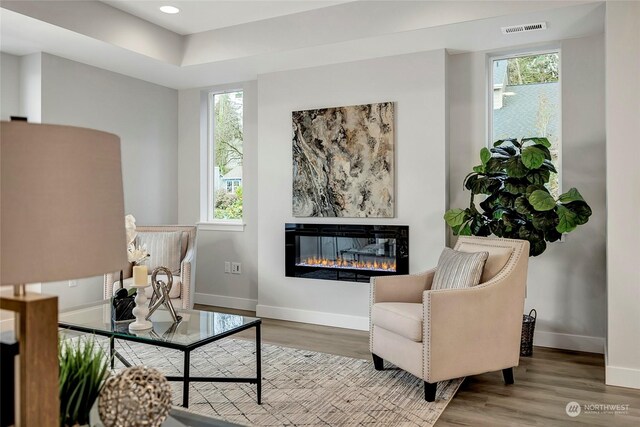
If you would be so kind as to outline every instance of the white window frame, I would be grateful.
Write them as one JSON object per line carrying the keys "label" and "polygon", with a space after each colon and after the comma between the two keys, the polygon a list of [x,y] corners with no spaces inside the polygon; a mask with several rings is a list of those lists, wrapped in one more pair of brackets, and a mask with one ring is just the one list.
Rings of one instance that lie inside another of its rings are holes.
{"label": "white window frame", "polygon": [[[487,98],[486,102],[487,110],[487,128],[486,145],[489,149],[493,147],[493,120],[494,122],[493,97],[494,85],[493,83],[494,61],[514,58],[519,57],[540,55],[558,53],[558,78],[559,84],[558,88],[559,92],[558,115],[559,125],[558,129],[560,144],[556,166],[558,178],[558,188],[559,194],[562,194],[563,184],[563,169],[562,165],[564,141],[563,136],[562,103],[563,98],[562,93],[563,78],[562,71],[562,54],[561,47],[557,46],[552,46],[544,49],[521,49],[507,53],[495,54],[491,54],[487,55],[487,62],[486,66],[487,70]],[[519,138],[521,136],[514,136]]]}
{"label": "white window frame", "polygon": [[245,226],[244,219],[244,200],[243,203],[243,219],[216,219],[214,206],[215,196],[214,192],[215,188],[214,174],[215,170],[215,130],[214,97],[217,95],[221,95],[229,93],[243,92],[243,127],[244,129],[245,105],[244,93],[245,91],[243,87],[229,87],[222,90],[216,90],[212,89],[205,92],[206,98],[206,113],[202,115],[206,118],[206,183],[204,186],[206,189],[206,207],[201,210],[204,218],[198,225],[199,229],[215,231],[244,231]]}

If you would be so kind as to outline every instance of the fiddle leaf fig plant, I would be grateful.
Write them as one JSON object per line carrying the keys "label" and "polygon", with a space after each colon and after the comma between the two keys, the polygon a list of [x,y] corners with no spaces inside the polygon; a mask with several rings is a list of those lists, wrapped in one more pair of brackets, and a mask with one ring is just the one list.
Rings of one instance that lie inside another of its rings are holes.
{"label": "fiddle leaf fig plant", "polygon": [[[563,234],[573,231],[577,226],[585,224],[592,213],[591,209],[577,189],[573,188],[555,199],[546,186],[550,179],[552,173],[557,173],[549,150],[551,146],[547,138],[523,138],[519,141],[515,139],[496,140],[491,149],[482,148],[480,152],[481,164],[474,167],[464,180],[463,186],[471,192],[469,207],[464,209],[450,209],[443,216],[455,235],[487,236],[492,234],[499,237],[523,239],[530,241],[530,256],[541,255],[546,249],[547,243],[559,240]],[[476,195],[488,195],[485,199],[476,205]]]}

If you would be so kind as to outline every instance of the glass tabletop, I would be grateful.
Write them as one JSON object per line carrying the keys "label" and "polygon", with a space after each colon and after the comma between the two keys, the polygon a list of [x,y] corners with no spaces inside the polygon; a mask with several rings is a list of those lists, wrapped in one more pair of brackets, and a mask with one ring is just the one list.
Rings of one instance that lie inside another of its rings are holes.
{"label": "glass tabletop", "polygon": [[63,328],[136,341],[154,343],[162,346],[179,349],[186,348],[194,348],[259,324],[261,319],[252,317],[208,311],[176,309],[177,314],[182,317],[181,321],[174,324],[170,314],[164,307],[157,309],[150,318],[153,324],[153,328],[145,331],[129,331],[129,323],[114,323],[111,319],[111,304],[108,299],[95,304],[74,308],[61,312],[58,320],[59,326]]}

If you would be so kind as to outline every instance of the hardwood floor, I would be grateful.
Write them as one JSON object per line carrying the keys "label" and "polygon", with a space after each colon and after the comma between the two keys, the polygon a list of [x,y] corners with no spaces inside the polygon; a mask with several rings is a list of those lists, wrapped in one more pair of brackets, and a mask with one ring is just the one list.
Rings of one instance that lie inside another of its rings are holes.
{"label": "hardwood floor", "polygon": [[[610,426],[640,426],[640,390],[606,386],[604,382],[604,355],[534,347],[533,357],[520,358],[520,366],[514,369],[515,385],[505,386],[500,371],[466,378],[456,395],[438,421],[435,426],[554,426],[577,425]],[[263,318],[262,338],[264,343],[272,344],[334,354],[357,358],[370,359],[368,347],[368,332],[358,331]],[[583,412],[573,419],[567,415],[565,409],[567,404],[573,401],[583,404],[612,405],[629,405],[626,414],[588,413]],[[209,310],[255,316],[253,312],[198,305],[196,309]],[[253,331],[247,331],[241,334],[248,339],[254,339]]]}

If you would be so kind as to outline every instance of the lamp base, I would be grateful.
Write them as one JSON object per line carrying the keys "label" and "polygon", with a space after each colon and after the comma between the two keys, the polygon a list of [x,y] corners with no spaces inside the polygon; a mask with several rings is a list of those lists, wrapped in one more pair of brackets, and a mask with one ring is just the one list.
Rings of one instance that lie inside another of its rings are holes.
{"label": "lamp base", "polygon": [[[12,311],[18,315],[15,326],[19,344],[19,384],[17,398],[19,404],[16,414],[15,425],[47,427],[56,427],[60,425],[59,416],[60,406],[58,384],[58,297],[36,293],[26,293],[21,296],[15,296],[8,292],[1,292],[0,297],[0,309]],[[13,383],[13,379],[3,378],[3,386],[5,381]],[[14,362],[3,358],[2,364]],[[3,408],[3,422],[5,413]]]}

